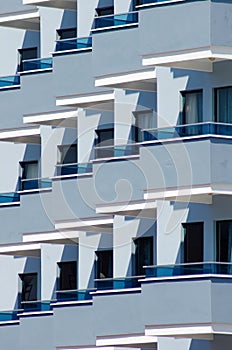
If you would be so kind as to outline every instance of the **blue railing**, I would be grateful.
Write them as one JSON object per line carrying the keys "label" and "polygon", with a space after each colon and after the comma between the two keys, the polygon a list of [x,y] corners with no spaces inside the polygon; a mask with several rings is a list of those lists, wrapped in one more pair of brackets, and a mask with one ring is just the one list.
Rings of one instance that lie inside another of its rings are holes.
{"label": "blue railing", "polygon": [[0,77],[0,88],[8,87],[12,87],[20,85],[20,77],[19,75],[16,75],[12,76]]}
{"label": "blue railing", "polygon": [[20,70],[24,72],[29,71],[33,71],[51,69],[52,67],[52,57],[48,57],[50,58],[43,58],[28,60],[23,60],[22,65],[22,69]]}
{"label": "blue railing", "polygon": [[145,267],[145,272],[146,278],[155,277],[164,277],[177,276],[200,275],[210,274],[221,275],[232,275],[232,263],[210,262],[203,262],[199,263],[177,264],[176,265],[148,266]]}
{"label": "blue railing", "polygon": [[151,129],[142,130],[143,138],[142,136],[143,141],[147,141],[160,140],[178,138],[183,137],[187,137],[207,135],[215,135],[228,136],[232,136],[232,124],[221,123],[205,122],[206,123],[189,124],[163,128]]}
{"label": "blue railing", "polygon": [[36,179],[21,179],[21,186],[20,190],[23,191],[29,190],[44,189],[51,188],[52,186],[52,180],[48,178],[38,178]]}
{"label": "blue railing", "polygon": [[92,163],[73,163],[71,164],[57,164],[56,167],[56,176],[74,175],[79,174],[83,174],[92,173],[93,169],[92,168]]}
{"label": "blue railing", "polygon": [[91,292],[95,291],[95,289],[86,289],[84,290],[67,290],[61,291],[63,290],[57,291],[56,292],[56,297],[58,302],[73,301],[80,301],[91,300],[92,298]]}
{"label": "blue railing", "polygon": [[0,196],[0,204],[7,203],[12,203],[19,202],[20,200],[20,195],[18,193],[12,192],[14,193],[1,193]]}
{"label": "blue railing", "polygon": [[35,300],[37,301],[27,301],[21,302],[21,306],[23,310],[23,312],[31,312],[48,311],[52,310],[51,303],[51,301],[39,301]]}
{"label": "blue railing", "polygon": [[135,144],[129,144],[125,145],[101,146],[96,146],[95,149],[95,159],[108,158],[114,158],[127,156],[138,155],[139,153],[139,145]]}
{"label": "blue railing", "polygon": [[14,310],[10,311],[0,311],[0,322],[6,322],[11,321],[18,320],[18,314],[19,310]]}
{"label": "blue railing", "polygon": [[139,279],[144,278],[144,276],[132,276],[132,277],[112,278],[95,279],[95,286],[97,290],[101,290],[118,289],[123,289],[140,287],[141,286],[141,282],[140,284]]}
{"label": "blue railing", "polygon": [[61,40],[57,40],[56,47],[56,51],[63,51],[74,50],[78,50],[92,48],[92,37],[85,37],[83,38],[73,38]]}
{"label": "blue railing", "polygon": [[118,14],[104,16],[96,17],[94,21],[94,29],[99,29],[111,27],[123,26],[131,24],[135,24],[138,23],[138,12],[128,12],[130,13]]}

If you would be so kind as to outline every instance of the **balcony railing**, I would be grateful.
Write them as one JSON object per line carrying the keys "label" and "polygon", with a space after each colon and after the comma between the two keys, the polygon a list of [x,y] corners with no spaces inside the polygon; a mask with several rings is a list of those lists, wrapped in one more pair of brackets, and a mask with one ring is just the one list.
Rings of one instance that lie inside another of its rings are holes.
{"label": "balcony railing", "polygon": [[125,157],[139,154],[139,145],[135,144],[126,144],[128,145],[124,145],[100,146],[96,146],[95,149],[95,159],[110,158]]}
{"label": "balcony railing", "polygon": [[166,2],[169,0],[137,0],[136,5],[137,6],[139,6],[146,5],[159,3]]}
{"label": "balcony railing", "polygon": [[72,163],[70,164],[57,164],[56,167],[56,176],[75,175],[79,174],[83,174],[92,173],[93,169],[92,168],[92,163]]}
{"label": "balcony railing", "polygon": [[139,279],[143,278],[145,276],[134,276],[130,277],[114,278],[109,278],[95,279],[95,286],[97,290],[104,290],[115,289],[119,289],[136,288],[141,286],[141,284],[139,281]]}
{"label": "balcony railing", "polygon": [[205,122],[206,123],[188,124],[170,127],[151,129],[142,130],[143,138],[142,136],[143,141],[149,141],[169,139],[198,136],[209,135],[232,136],[232,124],[221,123]]}
{"label": "balcony railing", "polygon": [[49,178],[37,178],[33,179],[21,179],[21,186],[20,190],[23,191],[32,190],[47,189],[52,187],[52,180]]}
{"label": "balcony railing", "polygon": [[21,306],[23,310],[21,311],[26,312],[35,312],[48,311],[52,310],[51,303],[51,301],[41,301],[36,300],[34,301],[27,301],[21,302]]}
{"label": "balcony railing", "polygon": [[56,297],[58,302],[75,301],[82,301],[91,300],[92,298],[91,292],[95,291],[95,289],[87,289],[83,290],[62,290],[56,291]]}
{"label": "balcony railing", "polygon": [[12,310],[10,311],[0,311],[0,322],[6,322],[18,320],[18,312],[23,310]]}
{"label": "balcony railing", "polygon": [[0,204],[16,203],[20,201],[20,195],[18,193],[12,192],[14,193],[1,193],[0,196]]}
{"label": "balcony railing", "polygon": [[76,50],[91,49],[92,47],[92,37],[85,37],[83,38],[73,38],[61,40],[57,40],[56,47],[56,51],[63,51]]}
{"label": "balcony railing", "polygon": [[94,29],[102,29],[112,27],[124,26],[129,25],[137,24],[138,22],[138,12],[128,12],[130,13],[117,14],[104,16],[96,17],[94,21]]}
{"label": "balcony railing", "polygon": [[156,278],[163,277],[163,278],[173,276],[177,276],[200,275],[204,275],[208,274],[219,275],[232,275],[232,263],[212,262],[201,262],[197,263],[191,263],[171,265],[149,266],[145,266],[145,274],[147,279],[152,277]]}
{"label": "balcony railing", "polygon": [[21,71],[23,72],[32,71],[45,70],[52,69],[52,57],[48,57],[50,58],[43,58],[27,60],[23,60],[22,63]]}
{"label": "balcony railing", "polygon": [[16,75],[12,76],[0,77],[0,88],[5,88],[19,86],[20,84],[20,77],[19,75]]}

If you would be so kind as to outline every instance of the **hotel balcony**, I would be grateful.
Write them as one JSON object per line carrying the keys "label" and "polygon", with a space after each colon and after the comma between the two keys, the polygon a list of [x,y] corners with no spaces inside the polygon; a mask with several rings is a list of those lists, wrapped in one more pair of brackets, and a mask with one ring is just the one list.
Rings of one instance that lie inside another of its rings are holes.
{"label": "hotel balcony", "polygon": [[214,2],[210,0],[204,1],[180,1],[162,2],[141,0],[138,7],[140,10],[140,18],[139,22],[140,30],[140,52],[143,57],[143,66],[163,66],[186,69],[190,69],[209,72],[213,72],[213,65],[217,62],[224,60],[231,60],[232,56],[232,42],[230,38],[231,28],[230,11],[231,13],[231,3],[227,1]]}
{"label": "hotel balcony", "polygon": [[[148,164],[156,170],[156,177],[149,184],[150,188],[145,189],[144,199],[148,200],[162,200],[211,204],[214,196],[221,195],[231,195],[232,186],[229,174],[231,165],[229,160],[229,156],[231,147],[231,124],[209,123],[196,124],[149,130],[144,130],[144,142],[140,149],[140,157],[145,174],[148,168]],[[223,168],[224,161],[228,171]]]}
{"label": "hotel balcony", "polygon": [[74,38],[59,40],[56,41],[56,49],[54,53],[53,51],[53,56],[61,54],[63,55],[67,53],[68,54],[70,54],[70,52],[76,52],[91,51],[92,49],[92,37],[86,37],[82,38]]}
{"label": "hotel balcony", "polygon": [[231,283],[231,263],[210,263],[201,262],[203,263],[146,267],[146,277],[142,282],[142,300],[144,321],[145,325],[145,335],[150,336],[207,339],[213,339],[215,334],[232,334],[232,325],[230,298],[232,286]]}
{"label": "hotel balcony", "polygon": [[21,0],[23,1],[23,5],[32,5],[44,7],[49,7],[62,9],[67,10],[72,10],[76,11],[77,7],[77,0]]}
{"label": "hotel balcony", "polygon": [[[91,48],[88,43],[90,39],[88,37],[82,45],[79,38],[77,44],[76,40],[70,39],[72,49],[71,50],[67,40],[58,43],[57,49],[64,49],[66,50],[53,53],[53,61],[54,69],[53,73],[54,87],[54,91],[56,98],[56,105],[60,107],[65,107],[86,108],[98,110],[108,110],[112,111],[114,107],[114,91],[106,88],[95,87],[95,84],[93,70],[93,58]],[[63,84],[59,84],[61,80]],[[76,43],[78,48],[76,49]],[[64,65],[66,68],[64,71]],[[83,76],[83,70],[85,73]]]}
{"label": "hotel balcony", "polygon": [[[96,29],[92,30],[93,40],[93,59],[95,82],[95,87],[100,87],[121,88],[131,90],[152,91],[156,91],[156,73],[154,68],[143,68],[141,60],[141,55],[139,51],[140,26],[138,27],[139,14],[135,12],[131,14],[116,15],[96,18],[95,23]],[[132,23],[121,25],[119,20],[116,19],[122,16],[129,19],[132,14],[135,21]],[[111,45],[110,49],[108,44],[110,40]],[[124,51],[124,56],[119,54]],[[118,58],[120,55],[120,61]]]}
{"label": "hotel balcony", "polygon": [[52,69],[52,57],[48,57],[50,58],[40,58],[36,59],[24,60],[22,61],[22,65],[21,69],[20,74],[25,74],[38,72],[42,72],[51,71]]}
{"label": "hotel balcony", "polygon": [[9,76],[1,77],[0,80],[0,90],[7,89],[20,88],[20,77],[19,75],[15,75],[13,76]]}

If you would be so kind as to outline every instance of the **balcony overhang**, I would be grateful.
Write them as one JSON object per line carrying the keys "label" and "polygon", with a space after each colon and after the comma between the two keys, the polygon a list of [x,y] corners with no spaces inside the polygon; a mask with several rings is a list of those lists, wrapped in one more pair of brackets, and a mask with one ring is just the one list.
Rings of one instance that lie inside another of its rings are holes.
{"label": "balcony overhang", "polygon": [[0,246],[0,255],[16,256],[31,257],[40,257],[41,249],[41,245],[38,243],[17,243],[19,244],[14,244],[4,245]]}
{"label": "balcony overhang", "polygon": [[195,324],[171,325],[164,325],[146,326],[145,335],[150,336],[165,337],[186,338],[199,339],[212,340],[215,334],[221,334],[232,335],[232,324],[228,323],[197,323]]}
{"label": "balcony overhang", "polygon": [[114,93],[115,92],[107,90],[109,91],[102,91],[97,93],[82,95],[57,96],[56,101],[57,106],[68,106],[97,110],[102,110],[113,111],[114,107]]}
{"label": "balcony overhang", "polygon": [[155,336],[147,336],[143,334],[130,334],[126,335],[99,337],[97,335],[96,342],[97,347],[108,347],[112,346],[117,347],[121,347],[142,348],[151,348],[155,350],[157,347],[157,337]]}
{"label": "balcony overhang", "polygon": [[214,63],[226,60],[232,60],[232,48],[230,47],[209,46],[207,47],[177,51],[166,52],[155,54],[144,55],[142,62],[144,66],[160,66],[201,71],[212,72]]}
{"label": "balcony overhang", "polygon": [[40,128],[38,127],[28,127],[26,128],[11,129],[3,130],[0,133],[0,141],[5,142],[23,143],[28,144],[39,144],[41,143],[40,132]]}
{"label": "balcony overhang", "polygon": [[32,5],[46,7],[58,8],[66,10],[72,10],[76,11],[77,7],[77,0],[23,0],[23,5]]}
{"label": "balcony overhang", "polygon": [[101,217],[84,218],[76,220],[65,221],[59,222],[57,221],[55,225],[56,230],[63,232],[64,232],[72,230],[90,232],[97,232],[112,233],[113,231],[113,217],[109,216],[99,216]]}
{"label": "balcony overhang", "polygon": [[213,196],[220,195],[232,195],[232,184],[203,184],[201,185],[197,185],[178,187],[172,187],[161,189],[151,189],[145,190],[144,195],[145,200],[163,200],[181,202],[189,202],[205,204],[212,204]]}
{"label": "balcony overhang", "polygon": [[24,115],[23,120],[24,123],[28,124],[49,125],[56,126],[73,128],[77,128],[77,110],[64,110],[60,111],[48,112],[30,115]]}
{"label": "balcony overhang", "polygon": [[70,230],[62,231],[54,230],[56,231],[49,232],[45,232],[31,233],[23,234],[23,242],[26,243],[44,243],[63,244],[71,244],[75,245],[78,244],[79,232],[75,230]]}
{"label": "balcony overhang", "polygon": [[157,206],[155,201],[151,201],[139,200],[140,201],[122,202],[101,204],[97,205],[96,210],[97,213],[99,214],[118,215],[145,218],[156,218],[157,210]]}
{"label": "balcony overhang", "polygon": [[149,69],[133,72],[127,72],[119,74],[103,76],[104,77],[96,77],[95,82],[95,87],[104,87],[117,88],[129,90],[148,91],[157,91],[156,76],[156,72],[154,68],[151,69]]}
{"label": "balcony overhang", "polygon": [[21,12],[7,13],[0,15],[0,26],[15,28],[21,29],[25,30],[40,31],[40,17],[38,9],[34,9],[36,10],[23,11]]}

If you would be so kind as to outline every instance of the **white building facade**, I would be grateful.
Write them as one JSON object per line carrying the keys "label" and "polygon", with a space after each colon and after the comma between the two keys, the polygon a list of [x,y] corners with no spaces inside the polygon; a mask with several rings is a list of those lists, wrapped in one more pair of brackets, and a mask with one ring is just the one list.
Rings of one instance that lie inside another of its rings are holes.
{"label": "white building facade", "polygon": [[56,349],[115,350],[124,348],[170,350],[230,350],[232,341],[232,140],[232,4],[230,0],[41,0],[0,0],[0,165],[0,278],[0,348],[6,350],[52,350]]}

